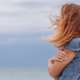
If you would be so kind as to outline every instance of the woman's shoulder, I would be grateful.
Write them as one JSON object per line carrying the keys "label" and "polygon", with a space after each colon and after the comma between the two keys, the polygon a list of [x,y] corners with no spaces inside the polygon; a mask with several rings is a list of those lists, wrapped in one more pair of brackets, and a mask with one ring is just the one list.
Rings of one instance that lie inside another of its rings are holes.
{"label": "woman's shoulder", "polygon": [[80,43],[80,38],[78,37],[72,39],[68,42],[67,43],[66,45],[68,45],[71,46],[69,45],[74,46],[78,46]]}
{"label": "woman's shoulder", "polygon": [[65,49],[69,49],[75,51],[79,51],[80,49],[80,38],[78,37],[71,39],[64,47]]}
{"label": "woman's shoulder", "polygon": [[78,37],[72,39],[67,43],[79,43],[80,42],[80,38]]}

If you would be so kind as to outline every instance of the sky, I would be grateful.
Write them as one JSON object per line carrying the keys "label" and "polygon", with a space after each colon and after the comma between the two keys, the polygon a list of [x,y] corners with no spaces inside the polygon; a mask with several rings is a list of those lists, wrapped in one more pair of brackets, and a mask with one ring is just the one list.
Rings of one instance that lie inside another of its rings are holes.
{"label": "sky", "polygon": [[75,3],[80,4],[80,1],[78,0],[6,0],[0,0],[0,67],[47,67],[47,60],[54,56],[58,50],[50,43],[49,43],[42,39],[42,35],[48,36],[53,34],[53,31],[50,29],[46,29],[51,25],[49,20],[47,16],[50,15],[57,14],[58,16],[60,8],[63,4],[67,2],[71,2]]}

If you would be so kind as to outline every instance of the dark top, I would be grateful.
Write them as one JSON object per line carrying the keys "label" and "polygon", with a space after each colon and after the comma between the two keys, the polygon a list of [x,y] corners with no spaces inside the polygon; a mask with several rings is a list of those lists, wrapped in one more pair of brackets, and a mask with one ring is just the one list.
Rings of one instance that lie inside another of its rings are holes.
{"label": "dark top", "polygon": [[75,51],[76,55],[72,61],[64,68],[58,77],[57,80],[80,80],[80,38],[74,38],[68,42],[64,47],[66,49],[72,50]]}

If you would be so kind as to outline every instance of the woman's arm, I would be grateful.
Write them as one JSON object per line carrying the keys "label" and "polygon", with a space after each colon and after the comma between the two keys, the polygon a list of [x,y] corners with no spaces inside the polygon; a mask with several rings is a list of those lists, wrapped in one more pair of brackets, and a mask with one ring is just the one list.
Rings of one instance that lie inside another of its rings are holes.
{"label": "woman's arm", "polygon": [[53,64],[51,60],[48,60],[48,71],[51,77],[55,78],[59,76],[59,75],[62,71],[66,65],[67,65],[72,61],[75,56],[75,52],[71,50],[64,49],[63,51],[66,53],[67,53],[67,55],[68,59],[62,62],[54,62]]}
{"label": "woman's arm", "polygon": [[[63,50],[62,52],[63,48],[62,50],[58,51],[54,57],[53,57],[49,60],[47,61],[51,61],[51,64],[53,64],[57,61],[58,62],[59,61],[60,62],[66,60],[67,60],[67,55]],[[56,80],[57,80],[57,76],[56,78],[53,79]]]}

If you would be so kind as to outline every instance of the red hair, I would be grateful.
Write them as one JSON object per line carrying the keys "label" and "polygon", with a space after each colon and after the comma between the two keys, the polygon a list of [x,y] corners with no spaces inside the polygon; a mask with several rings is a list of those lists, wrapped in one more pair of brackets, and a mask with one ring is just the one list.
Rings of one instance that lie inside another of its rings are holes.
{"label": "red hair", "polygon": [[80,37],[80,5],[79,5],[72,3],[67,3],[63,5],[62,5],[60,13],[60,16],[52,16],[54,15],[49,16],[49,18],[52,23],[51,27],[55,27],[53,26],[56,25],[56,33],[55,34],[48,37],[43,36],[43,38],[47,41],[52,43],[55,47],[59,48],[63,46],[72,39],[76,37]]}

